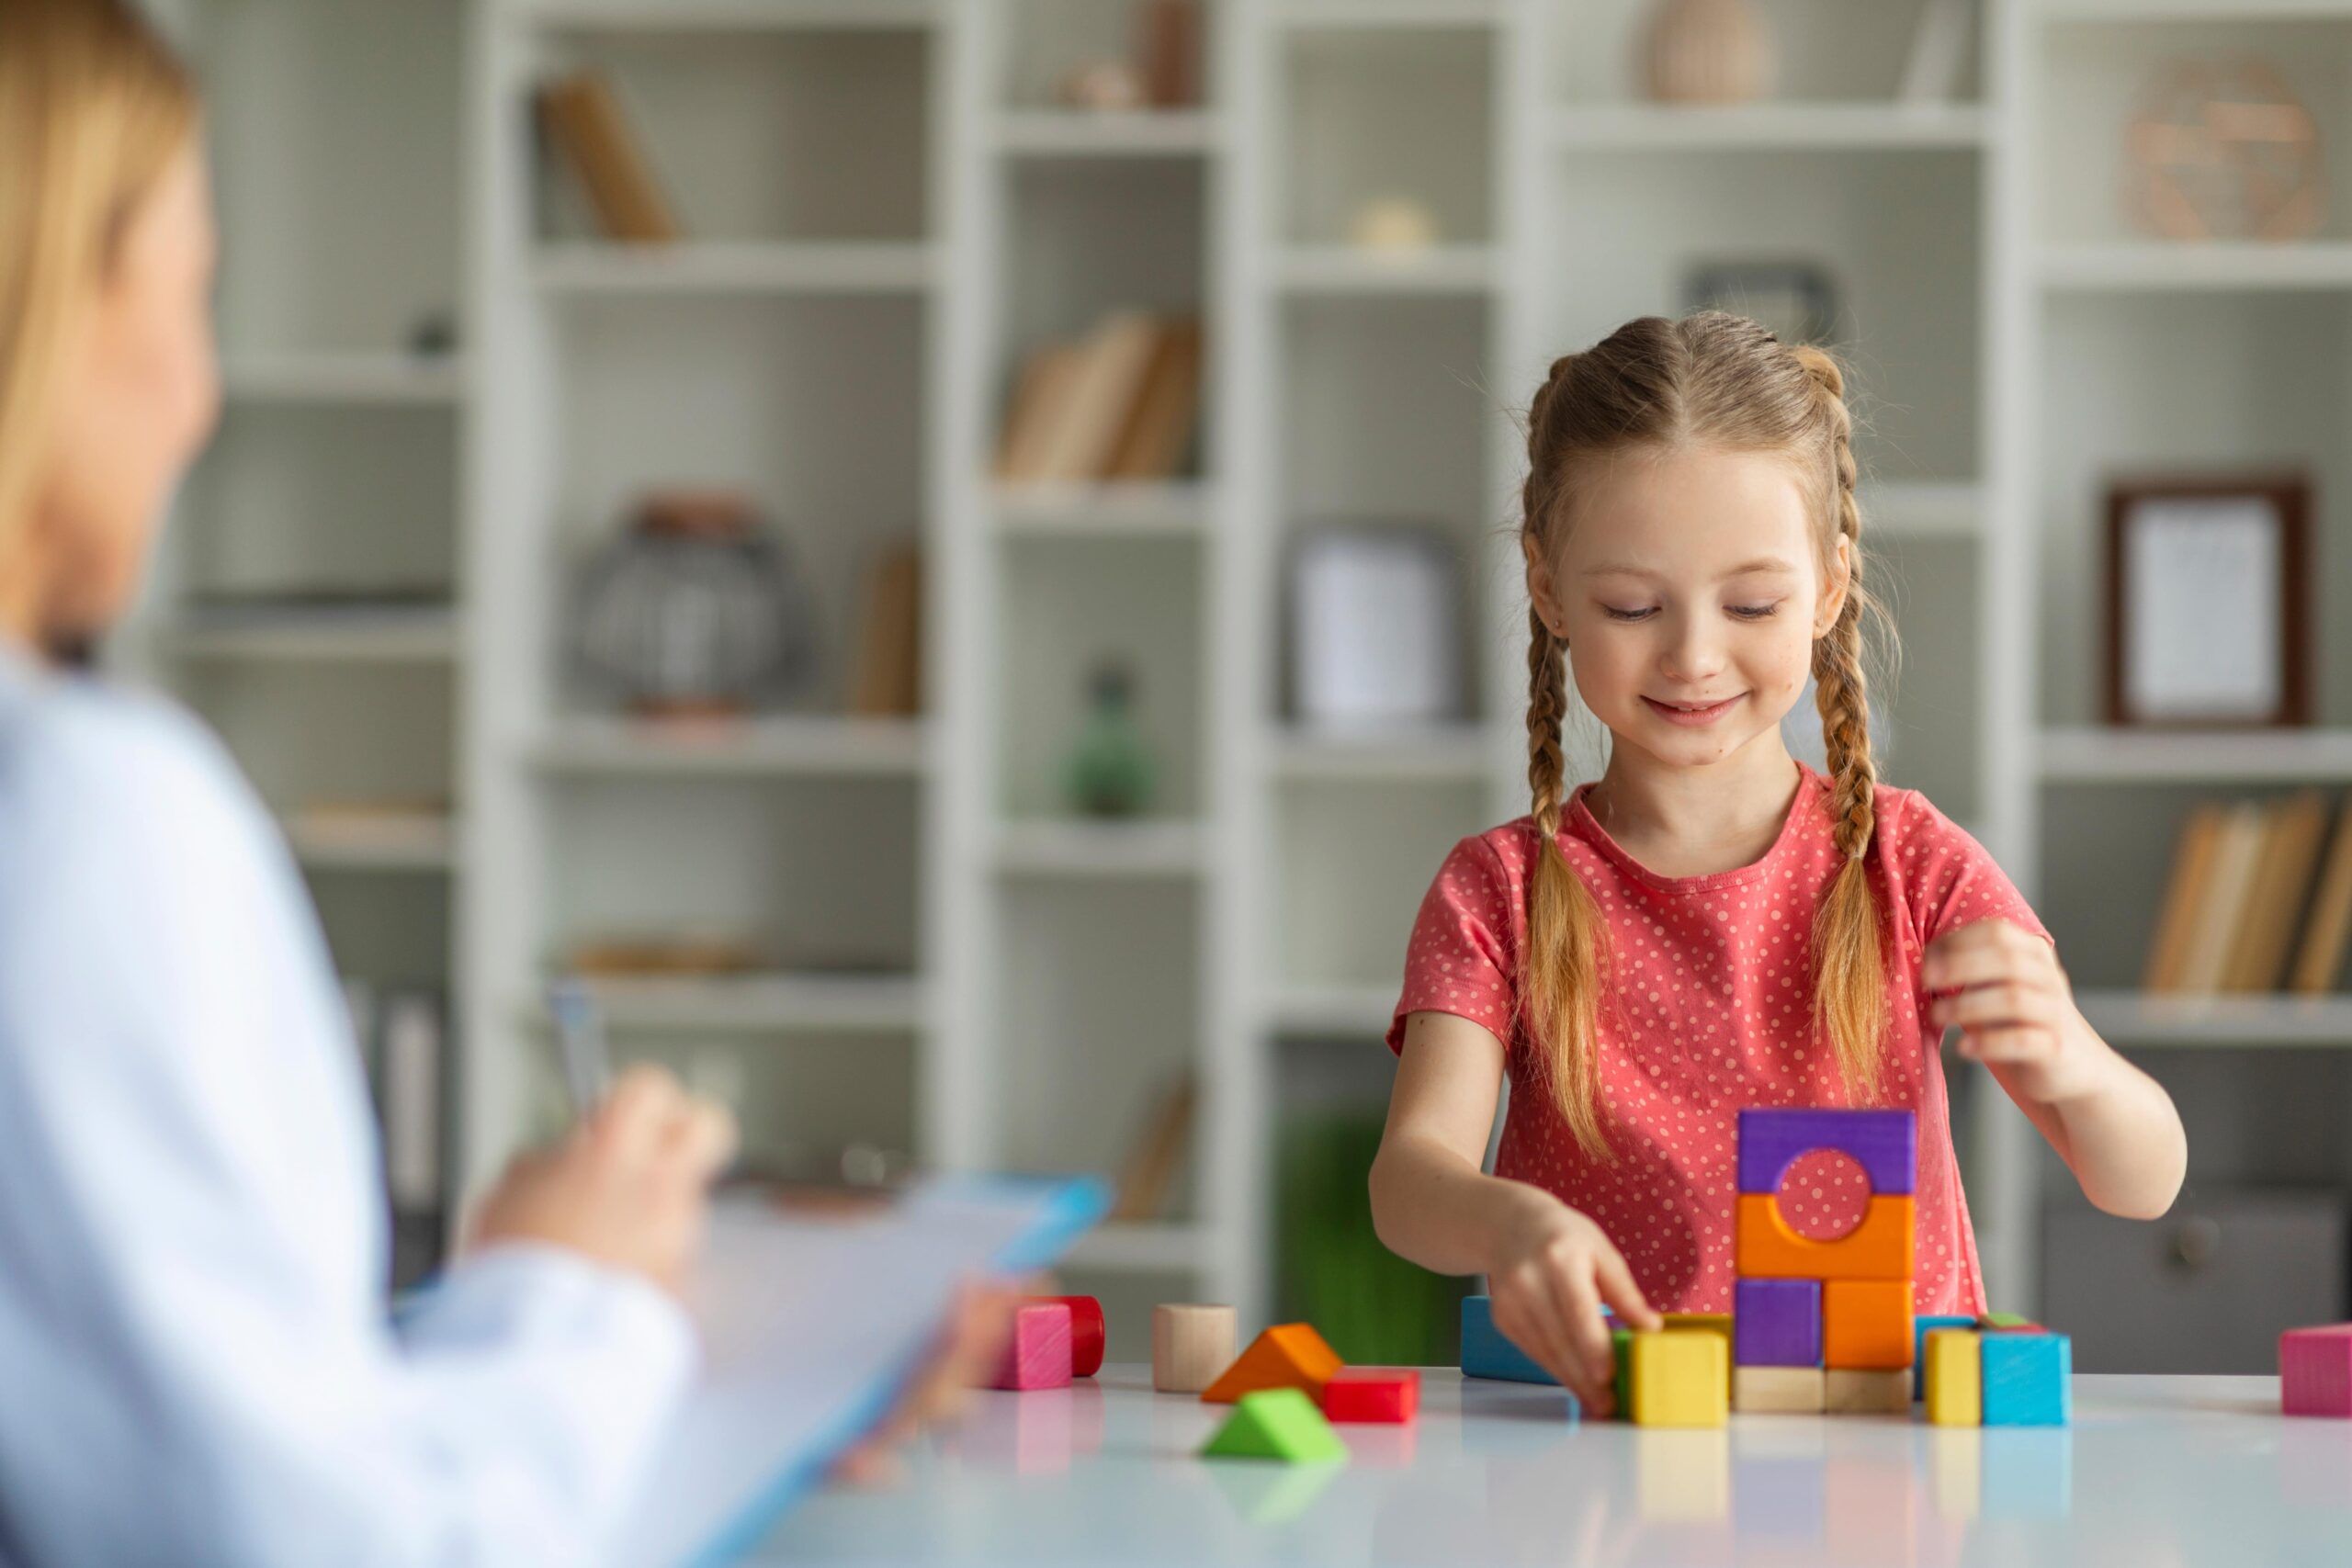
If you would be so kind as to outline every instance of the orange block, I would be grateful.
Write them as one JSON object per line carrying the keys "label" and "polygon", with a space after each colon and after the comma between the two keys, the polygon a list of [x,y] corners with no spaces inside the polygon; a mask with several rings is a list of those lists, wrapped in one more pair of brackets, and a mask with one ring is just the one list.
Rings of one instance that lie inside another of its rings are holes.
{"label": "orange block", "polygon": [[1911,1280],[1914,1271],[1915,1238],[1914,1199],[1908,1195],[1871,1197],[1862,1222],[1846,1235],[1826,1243],[1803,1236],[1790,1228],[1779,1212],[1776,1197],[1770,1194],[1740,1194],[1736,1232],[1736,1272],[1742,1277],[1833,1280]]}
{"label": "orange block", "polygon": [[1202,1394],[1204,1402],[1236,1403],[1245,1394],[1270,1389],[1296,1388],[1307,1393],[1319,1406],[1326,1383],[1344,1364],[1312,1325],[1302,1323],[1268,1327]]}
{"label": "orange block", "polygon": [[1823,1284],[1822,1320],[1825,1366],[1833,1370],[1894,1370],[1911,1367],[1915,1354],[1911,1280],[1832,1280]]}

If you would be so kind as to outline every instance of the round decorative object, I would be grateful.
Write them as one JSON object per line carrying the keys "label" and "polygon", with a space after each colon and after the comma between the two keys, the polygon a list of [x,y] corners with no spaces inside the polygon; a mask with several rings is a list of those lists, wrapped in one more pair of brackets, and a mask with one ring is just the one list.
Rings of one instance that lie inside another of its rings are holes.
{"label": "round decorative object", "polygon": [[2257,59],[2181,60],[2153,79],[2129,132],[2130,182],[2126,203],[2134,219],[2157,236],[2180,240],[2251,239],[2283,241],[2305,238],[2319,230],[2326,218],[2322,149],[2316,120],[2275,68]]}
{"label": "round decorative object", "polygon": [[1084,815],[1112,818],[1136,816],[1148,808],[1155,790],[1157,767],[1133,712],[1134,678],[1123,662],[1103,660],[1090,678],[1091,709],[1081,727],[1068,764],[1068,789],[1072,804]]}
{"label": "round decorative object", "polygon": [[1371,198],[1358,209],[1349,227],[1351,243],[1361,249],[1399,253],[1423,250],[1437,243],[1439,234],[1438,220],[1424,203],[1408,197],[1392,195]]}
{"label": "round decorative object", "polygon": [[1750,101],[1772,90],[1777,63],[1769,31],[1748,0],[1658,0],[1645,33],[1642,52],[1644,77],[1650,98],[1666,103],[1724,105]]}
{"label": "round decorative object", "polygon": [[784,694],[812,673],[815,640],[812,599],[784,543],[762,525],[745,500],[723,493],[673,492],[645,499],[626,533],[590,561],[581,576],[575,604],[574,657],[582,677],[641,715],[665,716],[731,716]]}

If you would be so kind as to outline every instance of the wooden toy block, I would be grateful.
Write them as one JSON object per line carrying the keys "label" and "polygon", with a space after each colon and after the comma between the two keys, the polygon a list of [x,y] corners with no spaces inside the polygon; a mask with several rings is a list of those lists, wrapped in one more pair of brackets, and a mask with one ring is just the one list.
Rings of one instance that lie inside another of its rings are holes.
{"label": "wooden toy block", "polygon": [[1731,1314],[1669,1313],[1662,1314],[1663,1326],[1667,1331],[1688,1332],[1709,1332],[1720,1336],[1724,1341],[1726,1355],[1726,1393],[1728,1397],[1734,1321]]}
{"label": "wooden toy block", "polygon": [[1983,1418],[1984,1426],[2065,1426],[2071,1421],[2071,1340],[2064,1335],[2011,1330],[1980,1335]]}
{"label": "wooden toy block", "polygon": [[1914,1198],[1907,1196],[1870,1198],[1862,1222],[1846,1235],[1826,1242],[1803,1236],[1787,1225],[1773,1195],[1742,1194],[1737,1199],[1735,1246],[1735,1270],[1741,1278],[1788,1278],[1823,1280],[1908,1280],[1912,1277],[1915,1243]]}
{"label": "wooden toy block", "polygon": [[1634,1389],[1631,1373],[1632,1330],[1611,1327],[1613,1369],[1612,1390],[1616,1418],[1630,1421],[1634,1419]]}
{"label": "wooden toy block", "polygon": [[1058,1302],[1032,1302],[1015,1308],[1012,1336],[989,1387],[1002,1390],[1025,1391],[1066,1387],[1071,1382],[1071,1313],[1067,1305]]}
{"label": "wooden toy block", "polygon": [[1464,1376],[1555,1385],[1557,1381],[1493,1325],[1491,1297],[1475,1294],[1463,1299],[1461,1310],[1461,1370]]}
{"label": "wooden toy block", "polygon": [[2279,1341],[2279,1371],[2283,1415],[2352,1418],[2352,1323],[2290,1329],[2281,1334]]}
{"label": "wooden toy block", "polygon": [[1633,1418],[1641,1427],[1713,1427],[1724,1426],[1729,1411],[1728,1340],[1714,1333],[1662,1331],[1631,1335],[1630,1365]]}
{"label": "wooden toy block", "polygon": [[1236,1357],[1237,1319],[1235,1307],[1221,1304],[1166,1303],[1155,1307],[1153,1317],[1153,1387],[1159,1392],[1198,1393],[1206,1389]]}
{"label": "wooden toy block", "polygon": [[1983,1424],[1983,1388],[1980,1336],[1971,1329],[1945,1328],[1930,1331],[1925,1337],[1926,1364],[1924,1368],[1926,1412],[1929,1422],[1939,1427],[1976,1427]]}
{"label": "wooden toy block", "polygon": [[1977,1327],[1977,1320],[1965,1314],[1918,1314],[1914,1317],[1914,1402],[1924,1397],[1925,1350],[1924,1346],[1925,1336],[1932,1331],[1948,1328],[1973,1329]]}
{"label": "wooden toy block", "polygon": [[1833,1368],[1825,1370],[1825,1409],[1832,1414],[1890,1414],[1908,1416],[1911,1406],[1911,1375],[1909,1368],[1871,1370]]}
{"label": "wooden toy block", "polygon": [[1202,1457],[1256,1459],[1304,1463],[1345,1460],[1348,1450],[1307,1393],[1294,1386],[1250,1391],[1238,1398],[1236,1410],[1202,1450]]}
{"label": "wooden toy block", "polygon": [[1323,1408],[1326,1417],[1332,1422],[1411,1424],[1417,1416],[1419,1382],[1418,1371],[1407,1369],[1341,1368],[1325,1384]]}
{"label": "wooden toy block", "polygon": [[1824,1364],[1830,1369],[1867,1370],[1908,1369],[1914,1365],[1915,1350],[1911,1280],[1839,1280],[1824,1282],[1822,1303]]}
{"label": "wooden toy block", "polygon": [[1033,1296],[1022,1298],[1024,1303],[1061,1303],[1070,1308],[1072,1329],[1072,1376],[1079,1379],[1096,1375],[1102,1363],[1107,1335],[1104,1314],[1098,1298],[1091,1296]]}
{"label": "wooden toy block", "polygon": [[1299,1389],[1318,1404],[1326,1382],[1343,1364],[1312,1325],[1301,1322],[1267,1328],[1201,1395],[1205,1402],[1234,1403],[1246,1393],[1283,1387]]}
{"label": "wooden toy block", "polygon": [[1740,1364],[1733,1367],[1732,1410],[1752,1414],[1820,1414],[1826,1409],[1826,1372],[1820,1366],[1758,1365]]}
{"label": "wooden toy block", "polygon": [[2041,1332],[2040,1327],[2019,1314],[2001,1313],[1989,1313],[1981,1315],[1976,1321],[1980,1330],[2019,1329]]}
{"label": "wooden toy block", "polygon": [[1735,1282],[1734,1360],[1742,1366],[1819,1367],[1822,1363],[1822,1282],[1810,1279],[1742,1279]]}
{"label": "wooden toy block", "polygon": [[1911,1195],[1916,1190],[1917,1156],[1917,1116],[1908,1111],[1891,1111],[1751,1108],[1739,1111],[1737,1132],[1738,1191],[1744,1194],[1776,1194],[1790,1165],[1802,1156],[1820,1149],[1847,1154],[1862,1168],[1873,1196]]}

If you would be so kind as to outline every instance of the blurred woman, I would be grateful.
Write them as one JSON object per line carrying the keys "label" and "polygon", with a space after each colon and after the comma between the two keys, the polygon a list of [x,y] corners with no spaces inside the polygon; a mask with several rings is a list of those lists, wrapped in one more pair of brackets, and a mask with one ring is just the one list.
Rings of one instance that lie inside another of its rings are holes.
{"label": "blurred woman", "polygon": [[728,1118],[654,1071],[633,1072],[561,1145],[518,1163],[480,1208],[465,1255],[396,1335],[381,1308],[388,1257],[373,1120],[326,951],[276,827],[217,742],[184,712],[74,672],[134,594],[167,496],[215,423],[219,387],[207,312],[215,247],[191,82],[123,0],[0,0],[0,1560],[11,1563],[515,1563],[591,1557],[626,1509],[695,1365],[694,1334],[673,1292],[699,1243],[708,1180],[733,1144]]}

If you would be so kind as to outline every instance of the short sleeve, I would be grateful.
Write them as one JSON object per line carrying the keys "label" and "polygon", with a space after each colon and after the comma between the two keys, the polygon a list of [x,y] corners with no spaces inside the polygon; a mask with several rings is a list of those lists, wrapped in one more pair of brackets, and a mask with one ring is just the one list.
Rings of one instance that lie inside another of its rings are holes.
{"label": "short sleeve", "polygon": [[1403,987],[1386,1038],[1391,1051],[1401,1053],[1407,1015],[1420,1011],[1446,1012],[1471,1020],[1509,1043],[1516,1010],[1516,963],[1512,912],[1518,893],[1494,848],[1482,837],[1463,839],[1449,854],[1422,900],[1408,948]]}
{"label": "short sleeve", "polygon": [[1990,852],[1917,791],[1906,794],[1899,869],[1913,922],[1923,947],[1947,933],[1987,919],[2002,919],[2048,941],[2054,940]]}

